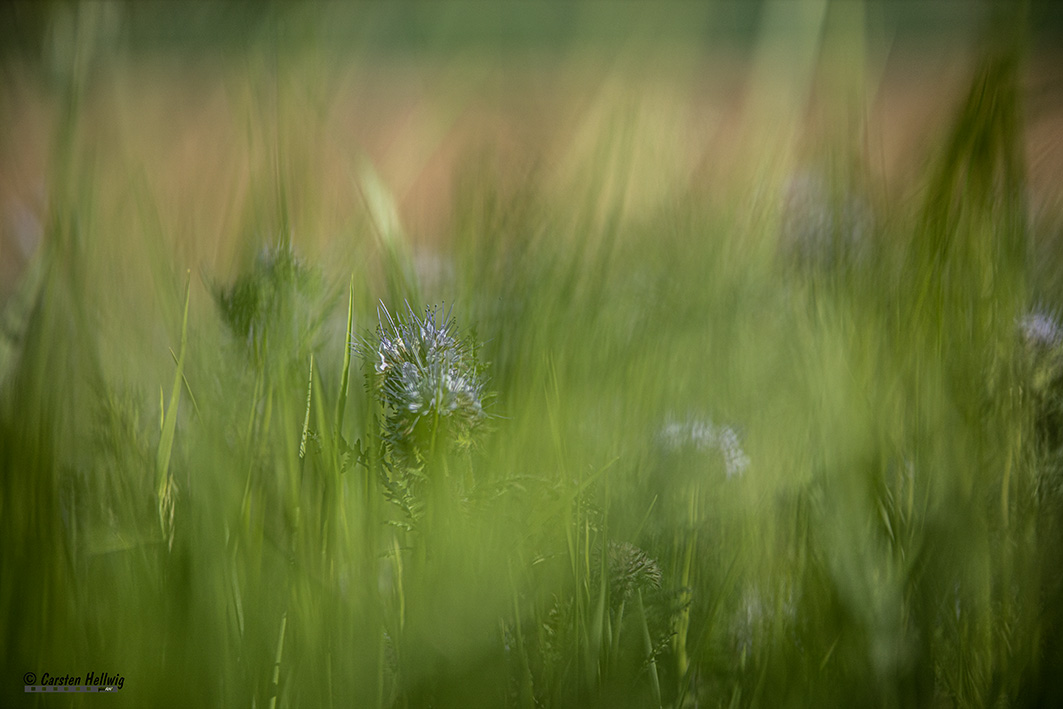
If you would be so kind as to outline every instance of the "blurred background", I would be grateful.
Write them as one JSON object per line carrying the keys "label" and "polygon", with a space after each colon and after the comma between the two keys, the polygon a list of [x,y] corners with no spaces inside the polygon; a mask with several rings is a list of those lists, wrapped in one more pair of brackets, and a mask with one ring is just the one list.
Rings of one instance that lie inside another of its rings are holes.
{"label": "blurred background", "polygon": [[[0,198],[0,298],[7,298],[42,237],[65,94],[73,82],[77,95],[77,148],[89,163],[100,210],[123,231],[131,230],[130,180],[163,197],[159,217],[183,265],[204,264],[227,273],[234,265],[235,238],[255,200],[265,200],[279,169],[291,175],[286,210],[302,247],[314,252],[330,243],[366,209],[352,183],[366,160],[392,196],[404,230],[425,260],[447,235],[462,177],[491,165],[495,179],[515,185],[533,171],[563,199],[588,186],[588,165],[621,159],[603,134],[625,143],[623,164],[609,170],[626,219],[651,213],[678,191],[725,203],[771,170],[790,173],[824,171],[824,150],[859,154],[861,172],[877,192],[904,193],[941,136],[988,35],[994,4],[986,2],[889,2],[833,3],[823,2],[610,3],[359,3],[354,5],[266,3],[7,3],[4,12]],[[1023,123],[1031,209],[1057,214],[1063,161],[1060,37],[1063,20],[1055,2],[1028,5],[1030,31],[1022,73]]]}
{"label": "blurred background", "polygon": [[[1063,325],[1063,13],[1059,2],[771,0],[760,2],[9,2],[0,4],[0,705],[52,705],[21,690],[23,674],[103,672],[125,676],[121,706],[884,706],[1060,706],[1063,688]],[[426,456],[395,427],[398,406],[381,393],[380,377],[412,351],[406,340],[438,335],[462,365],[464,403],[487,416]],[[424,308],[444,303],[454,322]]]}

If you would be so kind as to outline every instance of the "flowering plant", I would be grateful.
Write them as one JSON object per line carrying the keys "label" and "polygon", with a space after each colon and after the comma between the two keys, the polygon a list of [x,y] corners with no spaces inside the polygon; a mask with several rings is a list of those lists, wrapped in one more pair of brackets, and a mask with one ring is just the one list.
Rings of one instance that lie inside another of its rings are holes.
{"label": "flowering plant", "polygon": [[382,440],[394,461],[404,467],[418,467],[447,445],[468,446],[474,433],[487,418],[484,407],[487,396],[484,386],[483,366],[478,359],[478,347],[472,337],[460,337],[451,311],[439,312],[437,308],[427,306],[421,318],[408,303],[394,315],[381,303],[378,313],[378,325],[375,335],[361,339],[352,346],[365,362],[368,385],[383,409]]}

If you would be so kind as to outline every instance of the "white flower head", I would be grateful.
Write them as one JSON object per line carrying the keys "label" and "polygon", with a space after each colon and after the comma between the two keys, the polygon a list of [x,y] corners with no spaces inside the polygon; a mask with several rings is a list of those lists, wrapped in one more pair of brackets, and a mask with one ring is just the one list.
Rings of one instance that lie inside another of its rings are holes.
{"label": "white flower head", "polygon": [[684,422],[670,420],[662,428],[658,436],[665,450],[676,451],[687,449],[693,449],[700,452],[717,450],[723,458],[726,479],[741,477],[750,464],[750,459],[742,448],[739,433],[730,425],[718,425],[709,420],[693,418],[689,418]]}

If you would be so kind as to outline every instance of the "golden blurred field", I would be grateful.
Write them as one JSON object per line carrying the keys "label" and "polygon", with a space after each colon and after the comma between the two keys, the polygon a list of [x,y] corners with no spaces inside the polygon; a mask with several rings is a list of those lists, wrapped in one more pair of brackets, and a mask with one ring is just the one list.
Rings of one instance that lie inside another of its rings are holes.
{"label": "golden blurred field", "polygon": [[[674,199],[693,194],[713,205],[748,201],[795,175],[845,169],[873,198],[917,193],[919,177],[966,89],[977,41],[968,36],[908,42],[848,28],[855,21],[835,7],[812,37],[794,35],[723,47],[648,42],[637,36],[615,46],[512,52],[472,48],[433,53],[406,52],[382,56],[303,43],[294,48],[264,43],[226,52],[167,50],[108,53],[103,39],[84,74],[77,116],[76,149],[79,179],[91,182],[95,218],[106,225],[119,250],[136,249],[146,216],[136,205],[147,196],[157,205],[155,228],[167,237],[179,262],[227,275],[235,266],[236,234],[276,239],[275,225],[253,224],[250,216],[277,197],[277,175],[284,175],[292,237],[306,254],[326,253],[364,224],[367,206],[357,184],[366,160],[395,200],[401,224],[416,250],[430,253],[448,238],[462,185],[485,173],[503,189],[517,190],[532,177],[561,203],[594,190],[604,212],[619,203],[625,219],[645,219]],[[55,82],[25,62],[8,61],[0,88],[0,299],[8,297],[44,234],[60,107]],[[1058,223],[1063,167],[1063,60],[1059,51],[1044,46],[1031,51],[1023,75],[1024,127],[1031,210]]]}

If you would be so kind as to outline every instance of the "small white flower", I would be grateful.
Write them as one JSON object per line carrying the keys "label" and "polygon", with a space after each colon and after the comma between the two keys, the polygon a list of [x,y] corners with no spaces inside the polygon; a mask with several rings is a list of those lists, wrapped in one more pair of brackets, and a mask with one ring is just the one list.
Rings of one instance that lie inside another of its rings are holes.
{"label": "small white flower", "polygon": [[1048,349],[1058,346],[1063,340],[1063,331],[1054,317],[1050,314],[1041,310],[1034,310],[1026,314],[1020,321],[1020,326],[1024,340],[1030,346],[1040,347]]}
{"label": "small white flower", "polygon": [[737,433],[728,425],[719,430],[718,439],[718,445],[725,458],[726,478],[730,478],[742,475],[751,462],[741,447]]}
{"label": "small white flower", "polygon": [[662,428],[658,436],[664,448],[670,451],[676,451],[691,448],[700,452],[714,450],[719,451],[723,458],[726,478],[740,477],[750,465],[750,459],[741,447],[739,435],[733,427],[725,425],[719,426],[707,420],[691,418],[682,423],[673,420],[666,423]]}

